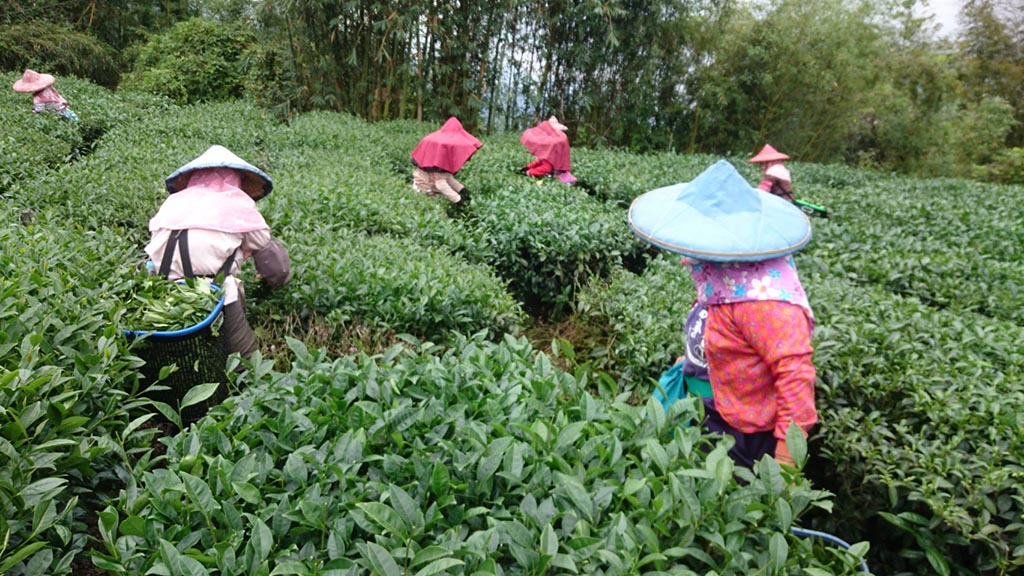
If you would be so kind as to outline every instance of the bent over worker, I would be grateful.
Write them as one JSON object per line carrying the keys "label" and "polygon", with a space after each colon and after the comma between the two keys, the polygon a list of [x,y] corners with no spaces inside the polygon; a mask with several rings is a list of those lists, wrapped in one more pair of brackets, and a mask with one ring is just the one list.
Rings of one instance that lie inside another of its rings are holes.
{"label": "bent over worker", "polygon": [[272,237],[270,228],[257,208],[256,201],[270,193],[273,185],[269,176],[222,146],[214,145],[201,155],[173,172],[164,182],[169,195],[149,224],[151,240],[145,249],[160,274],[169,280],[196,277],[214,278],[222,273],[225,301],[223,331],[228,352],[237,352],[247,360],[258,347],[256,336],[247,319],[244,289],[238,276],[243,261],[252,256],[258,277],[267,286],[276,287],[287,283],[291,277],[290,260],[284,245]]}
{"label": "bent over worker", "polygon": [[440,129],[425,136],[411,153],[414,167],[412,182],[413,189],[421,193],[433,196],[440,194],[449,201],[463,207],[468,204],[470,192],[462,183],[455,179],[455,175],[482,145],[480,141],[464,129],[460,121],[454,117],[450,117]]}

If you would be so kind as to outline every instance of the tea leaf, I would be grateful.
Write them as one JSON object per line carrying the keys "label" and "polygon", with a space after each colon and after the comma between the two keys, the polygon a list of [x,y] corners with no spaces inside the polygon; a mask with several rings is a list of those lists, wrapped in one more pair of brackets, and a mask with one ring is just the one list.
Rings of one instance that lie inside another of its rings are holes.
{"label": "tea leaf", "polygon": [[217,390],[221,384],[217,383],[206,383],[197,385],[190,388],[183,397],[180,404],[181,409],[201,403],[209,399]]}
{"label": "tea leaf", "polygon": [[366,517],[385,530],[398,537],[403,538],[407,537],[407,528],[404,524],[400,516],[390,506],[377,502],[370,502],[366,503],[357,503],[356,507],[364,513]]}
{"label": "tea leaf", "polygon": [[252,564],[257,565],[265,561],[269,556],[274,544],[273,533],[267,524],[261,519],[252,515],[246,515],[252,524],[249,543],[255,554]]}
{"label": "tea leaf", "polygon": [[462,561],[454,558],[444,558],[433,561],[422,569],[416,572],[416,576],[432,576],[447,571],[451,569],[466,564]]}
{"label": "tea leaf", "polygon": [[399,486],[391,485],[389,491],[394,508],[404,525],[414,532],[423,525],[423,515],[417,503]]}
{"label": "tea leaf", "polygon": [[305,576],[311,574],[310,569],[302,562],[290,560],[286,560],[277,564],[269,576],[288,575]]}
{"label": "tea leaf", "polygon": [[590,495],[579,481],[574,477],[559,472],[555,474],[563,491],[564,490],[572,503],[582,514],[588,521],[592,521],[594,515],[593,504]]}
{"label": "tea leaf", "polygon": [[363,558],[367,560],[372,573],[381,576],[392,576],[403,573],[394,558],[386,549],[379,545],[371,542],[362,547],[361,553]]}
{"label": "tea leaf", "polygon": [[257,488],[247,482],[232,482],[232,487],[236,493],[246,502],[257,505],[262,503],[262,496]]}
{"label": "tea leaf", "polygon": [[789,552],[789,546],[783,534],[777,532],[771,535],[769,542],[769,564],[773,572],[780,571],[784,569]]}

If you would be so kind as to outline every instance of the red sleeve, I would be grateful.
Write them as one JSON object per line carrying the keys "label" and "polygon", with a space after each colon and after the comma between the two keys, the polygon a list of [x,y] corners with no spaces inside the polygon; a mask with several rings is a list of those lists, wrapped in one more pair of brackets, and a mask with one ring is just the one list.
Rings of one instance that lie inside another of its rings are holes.
{"label": "red sleeve", "polygon": [[806,433],[818,421],[814,396],[815,367],[812,362],[811,323],[805,310],[797,305],[774,301],[758,302],[756,307],[743,307],[743,311],[756,316],[741,322],[745,336],[750,345],[769,367],[773,377],[778,409],[773,436],[784,440],[791,420]]}
{"label": "red sleeve", "polygon": [[527,167],[527,175],[532,176],[543,176],[551,173],[553,169],[553,165],[547,160],[538,160]]}

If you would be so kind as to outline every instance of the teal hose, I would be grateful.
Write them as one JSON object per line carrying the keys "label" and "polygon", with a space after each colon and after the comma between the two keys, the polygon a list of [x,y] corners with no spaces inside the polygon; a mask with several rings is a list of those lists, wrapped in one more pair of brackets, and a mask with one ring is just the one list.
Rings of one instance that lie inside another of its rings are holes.
{"label": "teal hose", "polygon": [[[818,538],[845,549],[850,549],[850,544],[837,537],[827,533],[795,527],[791,527],[792,534],[802,537],[814,537]],[[864,573],[871,573],[865,560],[861,559],[860,566],[860,571]]]}

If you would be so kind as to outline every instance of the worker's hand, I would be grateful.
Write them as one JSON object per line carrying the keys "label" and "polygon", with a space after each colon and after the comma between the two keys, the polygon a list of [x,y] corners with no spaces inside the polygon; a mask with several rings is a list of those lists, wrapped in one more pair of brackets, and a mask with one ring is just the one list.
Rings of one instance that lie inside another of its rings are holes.
{"label": "worker's hand", "polygon": [[785,440],[778,440],[775,452],[775,458],[778,463],[796,467],[795,466],[795,462],[790,453]]}

